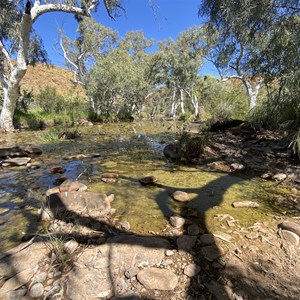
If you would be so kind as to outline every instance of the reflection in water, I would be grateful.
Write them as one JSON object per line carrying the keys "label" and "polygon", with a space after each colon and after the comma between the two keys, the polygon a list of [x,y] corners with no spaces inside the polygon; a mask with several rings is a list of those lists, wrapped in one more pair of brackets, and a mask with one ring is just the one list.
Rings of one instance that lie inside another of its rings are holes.
{"label": "reflection in water", "polygon": [[[15,133],[9,136],[9,146],[26,144],[30,141],[37,141],[33,145],[39,147],[44,151],[41,156],[32,160],[39,161],[41,168],[33,170],[25,168],[2,169],[0,175],[0,240],[4,248],[10,247],[17,243],[23,232],[36,231],[37,209],[45,199],[45,193],[48,188],[53,187],[53,182],[59,176],[50,173],[51,166],[61,164],[66,170],[65,175],[71,179],[76,179],[80,174],[80,181],[88,185],[88,191],[111,193],[115,193],[115,200],[113,206],[121,220],[126,220],[130,222],[132,231],[147,234],[151,231],[161,231],[168,222],[169,216],[191,209],[197,210],[199,219],[204,218],[200,213],[206,211],[208,215],[221,208],[223,213],[230,213],[233,217],[236,213],[230,204],[235,200],[256,200],[262,201],[269,198],[268,194],[263,192],[257,180],[238,177],[210,171],[201,167],[180,166],[167,164],[162,154],[162,150],[167,143],[172,142],[177,138],[173,128],[169,123],[140,122],[135,124],[130,123],[108,124],[80,129],[81,137],[73,141],[63,141],[53,144],[38,144],[37,132]],[[170,194],[176,190],[181,190],[187,192],[192,200],[187,204],[180,204],[171,199]],[[108,184],[101,182],[100,177],[102,172],[117,172],[120,176],[118,182],[114,184]],[[159,183],[155,186],[142,186],[137,179],[150,175],[157,177]],[[78,159],[68,159],[79,154],[87,155],[93,153],[101,153],[101,157]],[[261,210],[251,211],[251,218],[256,217],[252,214],[263,214],[263,204]],[[242,218],[246,222],[250,212],[248,210]]]}

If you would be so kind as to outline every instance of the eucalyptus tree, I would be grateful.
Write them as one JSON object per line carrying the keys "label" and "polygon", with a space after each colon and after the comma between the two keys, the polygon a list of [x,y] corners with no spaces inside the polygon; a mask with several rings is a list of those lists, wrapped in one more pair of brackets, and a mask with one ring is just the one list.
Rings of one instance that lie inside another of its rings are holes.
{"label": "eucalyptus tree", "polygon": [[145,38],[142,32],[138,31],[136,32],[128,32],[124,38],[119,41],[118,46],[111,51],[108,55],[99,57],[96,64],[91,69],[89,78],[88,91],[89,96],[93,97],[95,104],[95,112],[99,115],[106,115],[108,116],[120,114],[122,110],[125,114],[130,114],[136,109],[141,110],[146,97],[149,91],[149,84],[146,77],[147,56],[146,49],[152,45],[152,41]]}
{"label": "eucalyptus tree", "polygon": [[206,24],[208,45],[210,48],[208,52],[207,58],[215,64],[223,81],[232,78],[240,79],[245,86],[249,97],[249,105],[250,109],[255,107],[258,93],[265,79],[271,79],[281,74],[287,67],[290,69],[296,68],[299,63],[299,23],[300,1],[296,0],[287,1],[283,0],[242,0],[238,1],[230,0],[203,0],[198,12],[203,16],[208,16],[208,20]]}
{"label": "eucalyptus tree", "polygon": [[153,55],[150,71],[150,77],[152,78],[153,84],[158,86],[163,85],[167,86],[170,92],[171,102],[171,116],[175,117],[178,106],[180,106],[182,115],[185,113],[184,97],[185,93],[189,95],[194,107],[196,116],[198,113],[198,102],[193,92],[193,89],[196,83],[199,70],[202,64],[201,55],[202,57],[202,32],[201,27],[190,27],[187,31],[181,32],[175,43],[172,39],[158,43],[159,48],[156,54]]}
{"label": "eucalyptus tree", "polygon": [[[30,57],[29,53],[31,38],[32,27],[35,21],[43,14],[53,12],[58,12],[71,13],[76,15],[91,16],[92,11],[96,9],[97,5],[99,4],[99,0],[82,1],[76,0],[62,0],[58,1],[54,0],[41,1],[37,0],[33,1],[9,0],[11,1],[1,0],[0,3],[0,35],[0,81],[3,92],[3,103],[0,118],[0,127],[6,131],[10,131],[14,129],[13,124],[13,117],[16,106],[16,102],[18,97],[18,90],[19,84],[26,72]],[[110,14],[117,8],[120,7],[120,0],[103,0],[105,6]]]}
{"label": "eucalyptus tree", "polygon": [[[73,72],[74,78],[74,82],[83,86],[85,90],[87,90],[90,67],[96,64],[98,58],[108,55],[117,41],[118,32],[106,27],[101,24],[96,22],[92,18],[82,17],[78,20],[78,30],[77,28],[78,35],[75,40],[71,40],[63,34],[63,29],[59,29],[60,39],[60,46],[63,52],[67,68]],[[94,101],[92,97],[89,97],[89,107],[91,112],[93,112],[95,107]]]}

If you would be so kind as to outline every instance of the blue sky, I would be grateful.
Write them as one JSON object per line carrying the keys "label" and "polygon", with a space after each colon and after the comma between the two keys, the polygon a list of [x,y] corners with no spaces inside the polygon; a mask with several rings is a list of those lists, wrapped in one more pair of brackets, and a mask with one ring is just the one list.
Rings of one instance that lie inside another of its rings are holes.
{"label": "blue sky", "polygon": [[[198,10],[201,0],[152,0],[152,9],[149,5],[149,0],[123,0],[125,11],[121,16],[114,21],[107,14],[105,8],[101,5],[98,10],[93,16],[96,20],[106,26],[118,31],[122,37],[127,31],[136,30],[142,30],[147,38],[152,38],[156,41],[168,39],[170,37],[175,40],[180,32],[185,30],[193,25],[200,25],[203,20],[198,15]],[[49,13],[41,16],[35,23],[33,27],[42,38],[52,64],[64,66],[64,58],[56,52],[55,45],[58,40],[58,36],[57,31],[58,27],[62,27],[67,35],[71,38],[75,38],[77,22],[75,20],[73,15],[62,13]],[[216,71],[211,64],[206,63],[201,71],[202,74],[216,74]]]}

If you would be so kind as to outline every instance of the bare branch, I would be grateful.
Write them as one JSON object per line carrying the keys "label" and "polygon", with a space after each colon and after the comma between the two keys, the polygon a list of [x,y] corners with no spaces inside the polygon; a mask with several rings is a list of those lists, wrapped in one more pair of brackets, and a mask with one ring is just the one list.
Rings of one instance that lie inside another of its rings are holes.
{"label": "bare branch", "polygon": [[62,37],[60,37],[60,45],[63,52],[63,56],[68,62],[70,64],[74,67],[74,72],[73,70],[74,76],[74,82],[79,84],[83,85],[84,83],[78,80],[77,77],[79,68],[75,63],[71,61],[67,54],[67,53],[63,44]]}

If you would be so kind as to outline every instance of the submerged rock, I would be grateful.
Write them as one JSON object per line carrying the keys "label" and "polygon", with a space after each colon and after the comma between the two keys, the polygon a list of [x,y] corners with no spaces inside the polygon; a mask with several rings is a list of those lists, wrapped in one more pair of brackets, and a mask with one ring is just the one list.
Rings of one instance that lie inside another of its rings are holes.
{"label": "submerged rock", "polygon": [[146,176],[148,177],[144,177],[140,179],[139,178],[139,182],[143,185],[151,185],[155,183],[156,181],[157,183],[157,178],[153,176]]}
{"label": "submerged rock", "polygon": [[51,173],[54,174],[58,173],[61,174],[65,172],[66,171],[64,167],[59,165],[55,165],[57,166],[52,166],[50,170]]}
{"label": "submerged rock", "polygon": [[108,183],[116,183],[118,179],[118,174],[112,173],[105,173],[101,175],[101,181]]}

